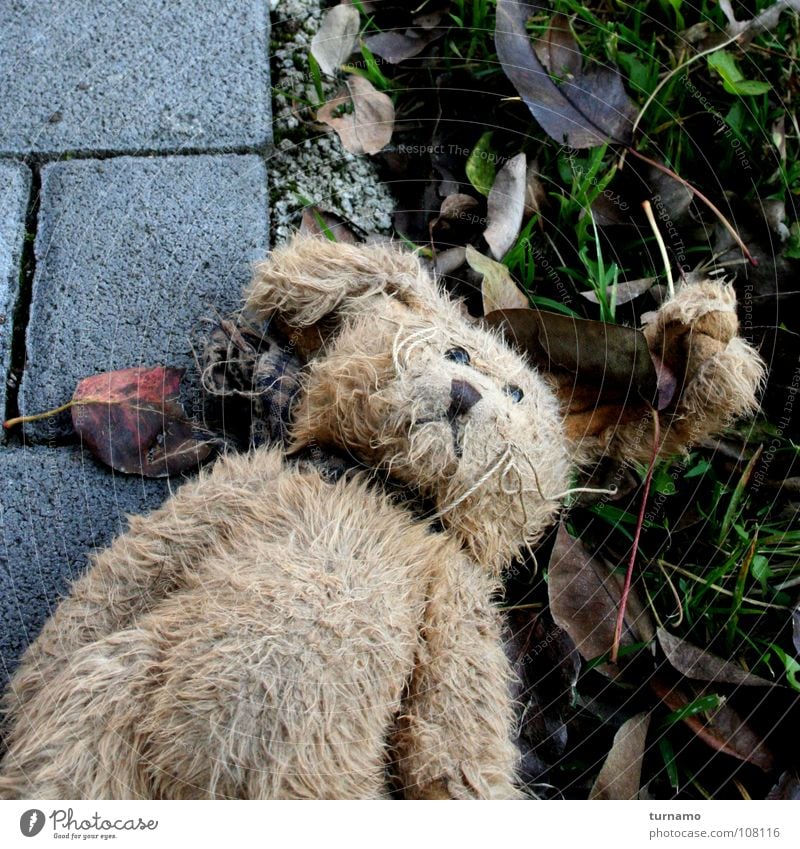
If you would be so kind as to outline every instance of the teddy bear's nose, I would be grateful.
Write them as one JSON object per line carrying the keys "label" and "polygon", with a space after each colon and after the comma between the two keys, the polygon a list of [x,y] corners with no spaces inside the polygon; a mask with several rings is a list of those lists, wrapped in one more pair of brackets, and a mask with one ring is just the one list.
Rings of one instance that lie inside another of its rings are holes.
{"label": "teddy bear's nose", "polygon": [[466,413],[480,400],[482,396],[471,384],[466,381],[457,379],[453,379],[451,385],[450,396],[451,402],[446,415],[451,420]]}

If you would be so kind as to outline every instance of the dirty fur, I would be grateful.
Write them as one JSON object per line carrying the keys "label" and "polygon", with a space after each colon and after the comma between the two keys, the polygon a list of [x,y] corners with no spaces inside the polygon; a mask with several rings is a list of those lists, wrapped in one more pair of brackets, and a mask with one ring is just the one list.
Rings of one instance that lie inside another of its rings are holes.
{"label": "dirty fur", "polygon": [[[286,450],[263,448],[224,458],[147,517],[131,517],[129,531],[98,555],[27,651],[6,693],[7,751],[0,772],[0,797],[17,798],[380,798],[394,791],[408,798],[518,798],[509,665],[503,654],[497,599],[503,569],[522,549],[535,543],[559,509],[574,465],[609,452],[627,459],[635,449],[628,433],[606,428],[581,439],[553,389],[553,383],[447,299],[413,255],[389,246],[352,246],[299,237],[258,266],[246,296],[248,310],[260,318],[274,313],[307,344],[307,328],[318,330],[302,380]],[[720,426],[732,414],[752,410],[762,370],[756,354],[737,336],[732,290],[710,283],[684,289],[660,310],[645,332],[671,362],[685,361],[680,399],[669,412],[665,450],[676,451]],[[331,482],[299,456],[326,448],[351,455],[366,470]],[[374,481],[372,472],[399,482],[433,507],[421,518]]]}

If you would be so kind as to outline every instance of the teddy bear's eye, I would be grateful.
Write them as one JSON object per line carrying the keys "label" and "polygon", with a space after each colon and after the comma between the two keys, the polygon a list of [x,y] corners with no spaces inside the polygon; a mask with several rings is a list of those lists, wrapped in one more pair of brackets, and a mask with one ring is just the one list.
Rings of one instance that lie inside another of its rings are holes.
{"label": "teddy bear's eye", "polygon": [[470,365],[470,355],[466,350],[460,347],[455,347],[445,352],[445,356],[447,359],[462,365]]}
{"label": "teddy bear's eye", "polygon": [[506,385],[504,388],[505,393],[516,403],[518,403],[523,399],[524,395],[523,390],[519,387],[515,385]]}

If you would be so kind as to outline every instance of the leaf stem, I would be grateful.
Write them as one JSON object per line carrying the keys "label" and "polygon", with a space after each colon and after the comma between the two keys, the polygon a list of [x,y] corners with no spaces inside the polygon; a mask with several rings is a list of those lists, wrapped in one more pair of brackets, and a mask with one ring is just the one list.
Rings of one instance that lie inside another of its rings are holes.
{"label": "leaf stem", "polygon": [[7,430],[17,425],[46,419],[65,411],[78,404],[83,402],[73,399],[68,402],[56,408],[41,413],[24,416],[20,416],[4,421],[3,428]]}
{"label": "leaf stem", "polygon": [[674,296],[674,283],[671,270],[671,266],[664,241],[659,229],[653,213],[651,204],[649,200],[645,200],[642,204],[644,211],[656,239],[661,254],[665,269],[667,280],[668,296],[671,300]]}
{"label": "leaf stem", "polygon": [[635,156],[683,185],[708,207],[717,217],[743,252],[753,267],[758,266],[758,261],[754,258],[745,244],[732,225],[714,203],[698,189],[679,175],[661,163],[639,152],[632,147],[626,149]]}
{"label": "leaf stem", "polygon": [[651,408],[654,426],[653,431],[653,446],[651,458],[645,481],[644,490],[630,556],[619,607],[610,657],[611,663],[616,663],[618,655],[622,630],[637,552],[640,536],[644,521],[650,488],[660,444],[660,425],[659,414],[655,409]]}

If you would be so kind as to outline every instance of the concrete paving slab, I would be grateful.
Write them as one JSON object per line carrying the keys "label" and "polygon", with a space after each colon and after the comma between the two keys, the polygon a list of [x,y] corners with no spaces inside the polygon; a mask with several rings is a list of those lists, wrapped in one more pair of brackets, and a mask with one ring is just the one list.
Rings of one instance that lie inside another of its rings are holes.
{"label": "concrete paving slab", "polygon": [[[249,276],[251,262],[265,254],[268,236],[267,176],[263,160],[255,154],[153,158],[121,157],[108,160],[76,160],[46,165],[42,172],[41,208],[35,245],[36,267],[26,343],[27,362],[19,395],[19,408],[25,414],[46,411],[69,401],[79,380],[91,374],[135,366],[171,365],[196,371],[190,341],[202,328],[202,320],[237,307]],[[49,420],[26,428],[28,439],[45,443],[61,435],[59,420]]]}
{"label": "concrete paving slab", "polygon": [[10,365],[14,314],[19,294],[20,267],[25,235],[25,221],[31,181],[31,172],[24,164],[10,161],[0,161],[0,415],[4,415],[6,407],[7,380]]}
{"label": "concrete paving slab", "polygon": [[200,150],[218,151],[263,146],[271,140],[268,0],[59,0],[9,0],[0,4],[0,152],[54,154],[70,151],[83,153]]}
{"label": "concrete paving slab", "polygon": [[4,494],[0,506],[0,691],[27,646],[35,637],[73,580],[83,574],[88,565],[88,552],[106,546],[126,528],[125,514],[145,512],[160,505],[167,495],[167,482],[119,475],[100,465],[77,447],[49,448],[45,446],[0,448],[0,485]]}

